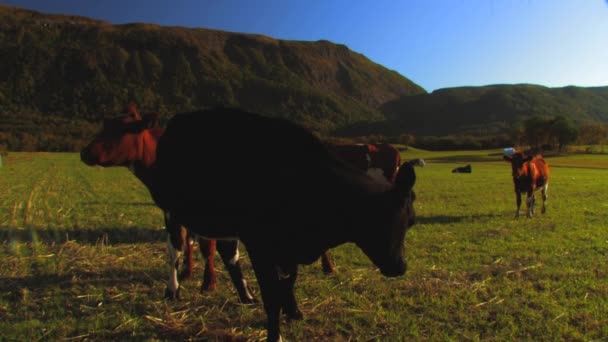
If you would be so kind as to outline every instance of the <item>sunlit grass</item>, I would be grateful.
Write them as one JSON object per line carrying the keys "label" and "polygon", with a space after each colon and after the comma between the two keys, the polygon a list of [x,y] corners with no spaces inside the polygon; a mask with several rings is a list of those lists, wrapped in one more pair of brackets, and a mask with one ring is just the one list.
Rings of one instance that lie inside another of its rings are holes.
{"label": "sunlit grass", "polygon": [[[305,318],[304,322],[282,322],[283,336],[292,341],[405,340],[608,340],[608,191],[608,174],[602,156],[576,156],[549,158],[552,172],[546,215],[515,219],[515,200],[509,167],[497,153],[501,151],[439,152],[404,150],[403,159],[426,158],[429,162],[425,168],[417,168],[417,223],[406,236],[406,252],[409,268],[405,276],[393,279],[384,278],[354,245],[344,245],[331,251],[338,274],[323,276],[319,263],[302,267],[296,290]],[[107,169],[85,167],[76,154],[10,153],[0,171],[0,340],[185,340],[190,339],[252,341],[263,340],[265,316],[261,304],[241,306],[219,261],[219,289],[213,293],[199,293],[202,265],[198,254],[194,280],[185,282],[181,301],[167,302],[162,299],[167,274],[165,238],[160,211],[153,204],[146,189],[125,168]],[[451,174],[451,168],[471,163],[474,171],[470,174]],[[255,284],[247,255],[243,249],[244,274]]]}

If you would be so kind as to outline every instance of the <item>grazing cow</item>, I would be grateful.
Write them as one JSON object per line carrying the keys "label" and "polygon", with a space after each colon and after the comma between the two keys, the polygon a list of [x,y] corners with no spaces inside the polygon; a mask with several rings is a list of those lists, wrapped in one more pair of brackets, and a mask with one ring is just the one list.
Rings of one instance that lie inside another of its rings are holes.
{"label": "grazing cow", "polygon": [[[367,173],[371,177],[381,182],[393,182],[396,176],[401,160],[399,151],[390,144],[382,143],[376,143],[374,144],[328,144],[326,147],[338,157]],[[321,257],[323,271],[327,274],[334,272],[334,266],[328,252],[324,252]]]}
{"label": "grazing cow", "polygon": [[527,192],[527,198],[526,202],[527,210],[527,217],[532,217],[534,213],[535,195],[535,191],[541,189],[543,204],[542,205],[541,214],[546,212],[545,202],[547,199],[547,193],[550,173],[548,165],[540,154],[527,155],[520,151],[516,151],[510,156],[503,156],[504,160],[511,163],[513,180],[516,196],[516,202],[517,206],[516,217],[520,216],[521,196],[521,192]]}
{"label": "grazing cow", "polygon": [[[150,168],[156,159],[156,148],[158,140],[163,133],[163,129],[157,126],[158,114],[147,114],[142,117],[138,112],[134,104],[128,104],[125,110],[126,115],[110,120],[106,120],[102,131],[91,144],[84,149],[81,155],[82,160],[89,165],[114,166],[127,166],[145,185],[149,178]],[[240,265],[238,249],[238,240],[228,240],[216,241],[198,237],[201,253],[206,261],[201,291],[212,290],[216,287],[216,278],[214,266],[214,256],[216,248],[224,263],[242,303],[252,303],[256,302],[243,276]],[[189,277],[192,272],[192,249],[188,248],[185,253],[191,257],[179,278],[182,280]],[[185,239],[187,233],[185,227],[168,232],[174,236],[169,239]],[[190,243],[182,245],[190,248]],[[178,269],[180,265],[175,264],[174,268]]]}
{"label": "grazing cow", "polygon": [[452,170],[452,173],[470,173],[472,172],[472,168],[470,164],[465,165],[467,166],[457,167]]}
{"label": "grazing cow", "polygon": [[[382,181],[386,181],[393,182],[401,162],[400,151],[388,143],[375,143],[373,144],[327,144],[328,148],[340,158],[360,169],[364,171],[370,176]],[[322,269],[325,274],[330,274],[335,272],[335,267],[327,251],[322,254],[321,259]],[[192,270],[192,241],[189,237],[189,242],[184,257],[185,270]],[[213,240],[206,240],[199,244],[202,249],[201,251],[207,255],[214,253],[211,251],[206,251],[209,245],[213,246]],[[415,159],[410,161],[410,165],[424,167],[425,163],[423,159]],[[214,271],[213,258],[206,258],[207,262],[206,270]],[[208,282],[214,286],[216,283],[214,273],[206,274],[205,279],[211,276],[213,280]],[[180,278],[183,279],[190,275],[184,272]]]}
{"label": "grazing cow", "polygon": [[[268,118],[235,109],[219,108],[198,112],[177,114],[169,122],[158,143],[156,160],[144,181],[157,205],[166,212],[167,230],[179,230],[182,224],[197,234],[210,238],[240,239],[246,247],[259,284],[267,317],[268,341],[280,341],[279,317],[282,310],[290,319],[302,319],[294,294],[298,264],[311,264],[326,250],[348,242],[355,243],[386,276],[395,277],[405,274],[404,241],[407,228],[414,224],[413,191],[415,172],[408,162],[401,166],[393,184],[378,182],[330,153],[317,137],[299,126],[284,120]],[[174,264],[180,256],[182,239],[172,239],[169,245]],[[95,148],[89,148],[82,152],[84,162],[96,159]],[[176,273],[172,272],[168,291],[175,293],[179,286]],[[122,131],[137,134],[137,127],[129,126]],[[238,158],[234,158],[235,151],[242,151]],[[196,160],[204,157],[205,163]]]}

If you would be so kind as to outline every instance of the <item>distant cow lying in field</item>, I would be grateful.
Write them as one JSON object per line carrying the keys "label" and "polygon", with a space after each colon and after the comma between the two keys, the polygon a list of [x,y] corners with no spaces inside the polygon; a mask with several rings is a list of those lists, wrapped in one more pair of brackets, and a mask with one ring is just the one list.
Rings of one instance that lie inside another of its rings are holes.
{"label": "distant cow lying in field", "polygon": [[468,165],[460,167],[457,167],[452,170],[452,173],[470,173],[472,172],[472,168],[470,164],[468,164]]}
{"label": "distant cow lying in field", "polygon": [[[106,121],[101,134],[87,147],[83,151],[81,155],[82,160],[89,165],[114,166],[127,166],[145,185],[149,180],[150,169],[156,158],[156,151],[157,143],[164,130],[157,126],[158,114],[154,113],[141,116],[137,110],[135,104],[128,104],[125,110],[125,115]],[[238,240],[224,240],[218,241],[202,238],[198,238],[201,253],[206,262],[201,290],[213,290],[216,285],[216,278],[214,266],[214,256],[216,248],[224,263],[242,303],[252,303],[256,301],[252,294],[242,273],[240,265],[238,249]],[[191,241],[188,241],[186,253],[190,258],[179,278],[182,280],[190,276],[193,271]],[[186,239],[187,231],[183,228],[169,232],[175,236],[168,236],[171,240]],[[179,269],[179,264],[173,264],[175,270]],[[179,296],[178,292],[170,295]]]}
{"label": "distant cow lying in field", "polygon": [[503,156],[504,160],[510,163],[512,167],[512,173],[516,197],[517,210],[516,211],[516,217],[520,216],[521,196],[521,192],[527,192],[527,198],[526,202],[527,208],[527,217],[532,217],[534,213],[535,197],[535,191],[541,189],[543,203],[541,213],[546,213],[545,201],[547,200],[547,193],[550,173],[548,165],[541,154],[527,155],[520,151],[516,151],[512,156]]}
{"label": "distant cow lying in field", "polygon": [[[415,222],[412,190],[416,173],[408,162],[401,166],[393,184],[378,182],[335,156],[312,134],[299,126],[284,120],[268,118],[234,109],[218,109],[174,115],[158,142],[156,159],[142,178],[157,205],[164,210],[168,231],[179,231],[183,225],[197,234],[210,238],[240,239],[246,247],[260,287],[267,317],[268,341],[280,340],[279,318],[281,310],[291,319],[302,319],[294,294],[298,265],[313,263],[326,250],[348,242],[356,243],[386,277],[405,274],[404,240],[407,229]],[[144,123],[119,121],[120,129],[100,134],[81,154],[85,164],[109,164],[98,161],[106,146],[134,142],[145,146],[150,127]],[[169,241],[173,264],[178,261],[184,240]],[[179,285],[176,274],[172,272],[168,291],[175,293]],[[127,154],[122,161],[123,166],[134,164]],[[241,151],[244,145],[248,150],[234,158],[235,151]],[[203,150],[206,163],[198,161]]]}

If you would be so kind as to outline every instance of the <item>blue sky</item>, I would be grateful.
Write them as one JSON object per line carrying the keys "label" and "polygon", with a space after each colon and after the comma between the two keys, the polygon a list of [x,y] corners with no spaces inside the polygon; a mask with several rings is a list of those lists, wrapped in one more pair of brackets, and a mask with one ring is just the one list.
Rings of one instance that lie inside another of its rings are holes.
{"label": "blue sky", "polygon": [[608,86],[608,0],[312,0],[35,0],[0,0],[1,3],[50,13],[74,14],[105,20],[113,23],[146,22],[163,25],[210,28],[238,32],[262,34],[280,39],[313,41],[324,39],[343,44],[376,62],[407,77],[429,91],[446,87],[497,84],[530,83],[554,87],[570,85],[589,86]]}

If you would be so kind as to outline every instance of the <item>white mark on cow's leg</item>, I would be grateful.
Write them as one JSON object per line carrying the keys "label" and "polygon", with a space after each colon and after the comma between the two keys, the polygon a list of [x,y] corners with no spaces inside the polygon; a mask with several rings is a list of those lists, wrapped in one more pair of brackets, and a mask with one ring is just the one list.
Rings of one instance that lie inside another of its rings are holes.
{"label": "white mark on cow's leg", "polygon": [[535,198],[533,193],[532,196],[529,196],[526,201],[527,209],[527,215],[528,217],[532,217],[534,212],[534,206]]}
{"label": "white mark on cow's leg", "polygon": [[548,183],[546,183],[543,187],[541,191],[542,191],[542,200],[543,200],[542,204],[541,213],[543,213],[543,215],[546,211],[545,203],[548,197]]}
{"label": "white mark on cow's leg", "polygon": [[229,261],[229,264],[232,265],[236,265],[238,263],[240,256],[238,248],[238,246],[233,256]]}
{"label": "white mark on cow's leg", "polygon": [[170,272],[169,276],[168,289],[172,295],[176,295],[179,288],[178,273],[178,266],[181,255],[181,251],[175,249],[171,241],[171,237],[169,234],[167,240],[169,256],[170,264]]}

